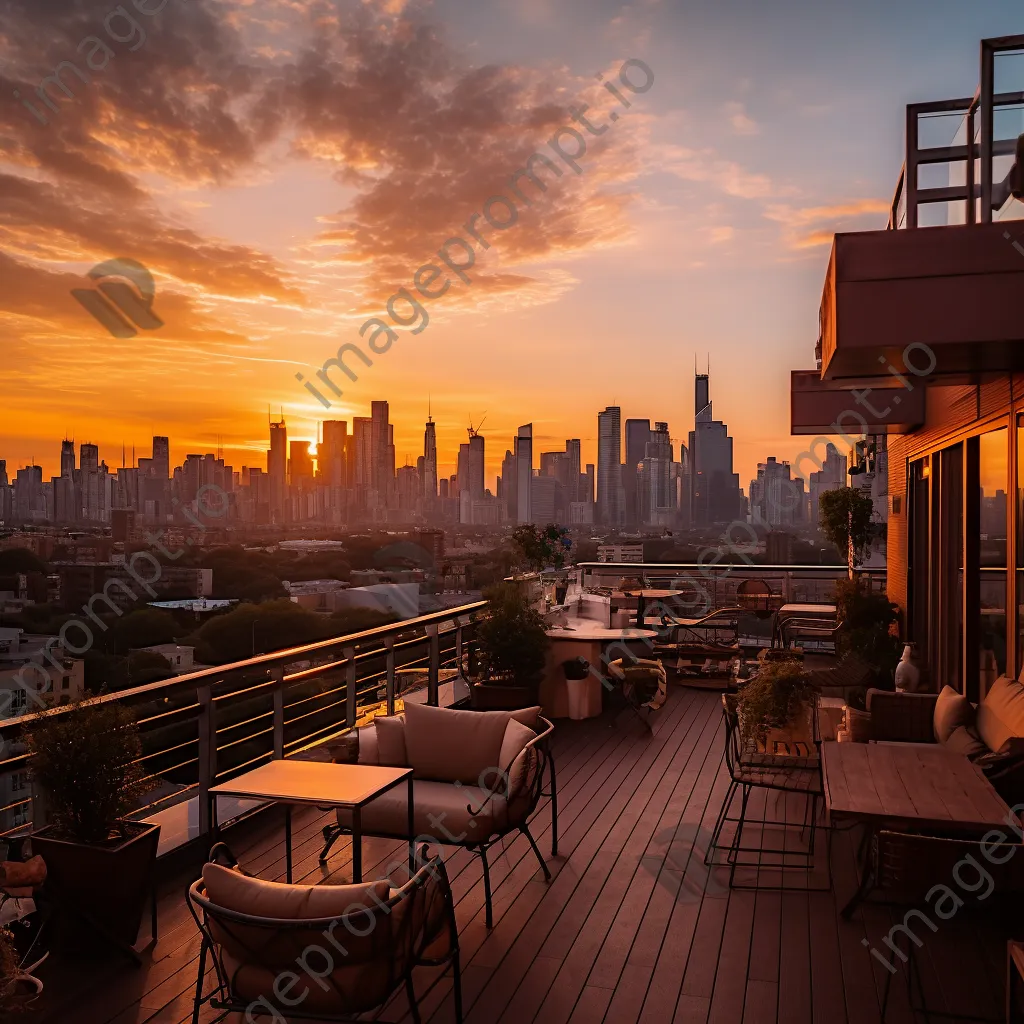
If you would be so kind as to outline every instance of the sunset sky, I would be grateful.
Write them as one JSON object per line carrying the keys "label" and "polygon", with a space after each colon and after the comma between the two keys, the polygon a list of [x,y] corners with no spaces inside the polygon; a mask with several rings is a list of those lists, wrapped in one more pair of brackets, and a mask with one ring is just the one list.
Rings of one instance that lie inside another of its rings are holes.
{"label": "sunset sky", "polygon": [[[613,403],[629,416],[666,420],[676,441],[692,427],[693,363],[710,364],[715,411],[731,428],[743,488],[765,456],[792,457],[807,444],[788,432],[789,371],[812,367],[819,303],[832,232],[883,227],[902,159],[904,104],[971,94],[977,83],[979,38],[1024,31],[1022,8],[1009,2],[726,0],[434,0],[124,0],[130,23],[112,0],[0,0],[0,453],[10,471],[34,459],[49,474],[58,472],[60,438],[96,442],[110,467],[120,465],[122,443],[148,457],[153,433],[170,435],[173,461],[221,446],[232,465],[265,465],[268,407],[285,413],[290,437],[315,439],[319,419],[367,415],[373,399],[390,400],[399,465],[420,455],[429,395],[437,426],[440,469],[450,473],[467,425],[485,416],[489,486],[518,423],[534,422],[535,451],[561,448],[566,437],[583,437],[585,461],[596,461],[596,412]],[[327,411],[302,386],[345,341],[362,344],[358,329],[452,237],[571,116],[568,108],[582,104],[609,130],[590,140],[578,175],[568,170],[505,231],[480,224],[491,246],[442,298],[424,301],[430,324],[416,335],[405,328]],[[115,339],[70,295],[93,265],[119,256],[137,260],[154,274],[160,329]],[[653,69],[654,85],[625,109],[603,87],[631,57]],[[89,82],[64,73],[76,96],[43,108],[34,90],[65,59],[75,62]],[[21,103],[28,97],[47,118],[46,126]]]}

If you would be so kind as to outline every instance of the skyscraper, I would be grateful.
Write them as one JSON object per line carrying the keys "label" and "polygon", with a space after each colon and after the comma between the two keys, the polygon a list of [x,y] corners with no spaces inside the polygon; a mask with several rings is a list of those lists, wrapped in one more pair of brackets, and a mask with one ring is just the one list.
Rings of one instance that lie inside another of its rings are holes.
{"label": "skyscraper", "polygon": [[639,465],[647,456],[647,444],[652,439],[650,419],[627,419],[625,425],[625,444],[626,448],[625,467],[623,477],[624,503],[624,517],[627,525],[633,526],[642,521],[638,491],[638,481]]}
{"label": "skyscraper", "polygon": [[521,524],[532,523],[532,490],[531,486],[533,462],[532,443],[532,424],[519,426],[515,440],[516,480],[516,521]]}
{"label": "skyscraper", "polygon": [[389,404],[386,400],[371,401],[371,433],[372,457],[370,475],[370,487],[378,492],[378,501],[381,505],[385,503],[390,483],[394,476],[393,440],[391,426],[389,420]]}
{"label": "skyscraper", "polygon": [[348,433],[347,422],[342,420],[323,421],[323,439],[318,448],[317,462],[319,476],[328,487],[344,488],[348,486],[347,457]]}
{"label": "skyscraper", "polygon": [[154,477],[162,481],[167,481],[170,477],[170,465],[169,438],[165,436],[154,436],[152,448],[152,463],[151,470]]}
{"label": "skyscraper", "polygon": [[516,456],[513,450],[507,450],[501,466],[500,488],[499,495],[506,508],[506,514],[508,522],[515,522],[518,516],[517,465]]}
{"label": "skyscraper", "polygon": [[352,421],[353,436],[352,445],[354,453],[354,485],[357,490],[364,491],[372,487],[372,464],[373,460],[372,435],[372,420],[368,417],[354,417]]}
{"label": "skyscraper", "polygon": [[621,408],[611,405],[598,414],[597,510],[598,521],[603,525],[620,526],[623,522],[623,492],[621,470]]}
{"label": "skyscraper", "polygon": [[640,470],[637,476],[638,487],[637,491],[639,523],[649,526],[673,526],[676,514],[676,496],[673,481],[673,455],[668,423],[657,422],[645,447],[645,456],[640,464]]}
{"label": "skyscraper", "polygon": [[689,449],[691,464],[691,523],[695,528],[731,522],[738,517],[741,508],[739,478],[733,471],[733,441],[725,424],[713,418],[708,374],[698,374],[695,378],[695,425],[689,436]]}
{"label": "skyscraper", "polygon": [[282,521],[286,507],[287,491],[287,467],[288,453],[286,424],[283,418],[278,422],[270,422],[270,447],[267,460],[267,470],[270,481],[270,510],[276,521]]}
{"label": "skyscraper", "polygon": [[61,444],[60,473],[61,478],[73,478],[75,471],[75,456],[74,441],[64,439]]}
{"label": "skyscraper", "polygon": [[819,471],[809,473],[808,484],[810,502],[809,513],[811,523],[818,527],[820,519],[819,503],[820,495],[827,491],[848,486],[848,461],[846,456],[841,455],[835,445],[829,442],[826,448],[826,456]]}
{"label": "skyscraper", "polygon": [[483,435],[471,428],[469,433],[468,456],[468,489],[470,493],[471,500],[477,501],[483,499],[485,490],[485,439]]}
{"label": "skyscraper", "polygon": [[438,492],[437,465],[436,426],[428,413],[428,420],[425,426],[424,438],[423,471],[423,496],[430,503],[437,498]]}
{"label": "skyscraper", "polygon": [[573,503],[587,500],[582,494],[581,471],[581,444],[580,439],[567,439],[565,449],[568,461],[567,473],[568,477],[568,488],[566,496],[567,503]]}

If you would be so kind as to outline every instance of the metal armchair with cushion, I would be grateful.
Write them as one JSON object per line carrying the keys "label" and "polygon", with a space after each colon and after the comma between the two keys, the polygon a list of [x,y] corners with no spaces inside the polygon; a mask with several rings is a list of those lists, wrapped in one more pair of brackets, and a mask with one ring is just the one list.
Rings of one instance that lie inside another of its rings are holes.
{"label": "metal armchair with cushion", "polygon": [[[210,862],[188,892],[188,907],[203,936],[192,1021],[198,1024],[204,1004],[220,1012],[215,1021],[237,1012],[252,1022],[265,1015],[277,1020],[351,1021],[378,1010],[404,985],[414,1023],[421,1022],[411,974],[416,966],[452,966],[456,1021],[462,1021],[459,943],[452,895],[443,860],[439,856],[429,860],[423,846],[419,871],[397,889],[387,879],[366,884],[305,886],[270,882],[250,877],[234,867]],[[212,959],[214,988],[205,995],[207,959]]]}
{"label": "metal armchair with cushion", "polygon": [[[649,732],[653,731],[650,722],[651,714],[661,708],[667,698],[667,675],[661,662],[655,659],[619,659],[608,664],[610,678],[619,683],[624,700],[631,709],[643,723]],[[645,707],[648,711],[646,718],[641,712]]]}
{"label": "metal armchair with cushion", "polygon": [[[552,823],[552,855],[557,856],[557,802],[554,764],[549,743],[554,725],[539,715],[540,707],[509,712],[456,710],[408,703],[402,716],[377,717],[370,726],[359,730],[359,762],[414,768],[414,837],[408,834],[408,795],[405,787],[396,787],[373,800],[360,809],[360,834],[460,846],[480,854],[483,871],[487,928],[493,924],[488,849],[511,833],[519,830],[527,839],[548,882],[552,877],[528,824],[542,795],[551,795]],[[336,825],[324,828],[325,845],[320,858],[323,863],[337,838],[353,831],[352,811],[339,808]],[[550,778],[550,792],[544,790],[545,774]]]}
{"label": "metal armchair with cushion", "polygon": [[[888,949],[882,1006],[884,1020],[893,977],[902,966],[911,1009],[928,1020],[931,1016],[969,1020],[1000,1022],[1006,1018],[996,1012],[988,1016],[973,1016],[963,1013],[951,1014],[928,1007],[916,956],[920,943],[940,928],[951,928],[961,913],[981,912],[990,915],[1002,914],[1008,927],[1019,931],[1019,911],[1024,893],[1024,846],[1017,842],[1008,828],[1003,840],[989,834],[987,840],[950,838],[882,831],[873,835],[871,857],[874,901],[914,907],[904,918],[904,924],[914,926],[911,932],[905,927],[893,928],[884,944]],[[943,913],[935,913],[940,901],[944,903]]]}

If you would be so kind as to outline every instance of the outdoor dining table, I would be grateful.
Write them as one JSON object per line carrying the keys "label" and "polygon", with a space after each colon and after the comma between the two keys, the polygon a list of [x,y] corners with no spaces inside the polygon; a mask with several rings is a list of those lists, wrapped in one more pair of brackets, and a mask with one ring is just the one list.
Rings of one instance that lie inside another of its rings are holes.
{"label": "outdoor dining table", "polygon": [[779,635],[786,620],[791,618],[810,619],[820,619],[824,623],[835,620],[837,613],[837,608],[836,604],[814,603],[789,603],[781,606],[775,613],[773,625],[773,647],[775,637]]}
{"label": "outdoor dining table", "polygon": [[847,919],[874,884],[870,864],[871,841],[878,831],[893,828],[926,834],[936,830],[979,837],[991,829],[1008,828],[1013,813],[978,767],[962,755],[947,751],[937,745],[836,742],[824,742],[821,746],[825,799],[831,825],[844,821],[866,827],[860,848],[860,878],[857,891],[841,912]]}

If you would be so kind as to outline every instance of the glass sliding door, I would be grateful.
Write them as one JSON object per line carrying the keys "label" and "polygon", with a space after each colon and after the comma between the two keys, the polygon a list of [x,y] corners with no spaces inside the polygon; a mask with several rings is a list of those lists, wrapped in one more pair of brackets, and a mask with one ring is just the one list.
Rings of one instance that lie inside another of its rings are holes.
{"label": "glass sliding door", "polygon": [[1024,415],[1019,415],[1016,424],[1017,463],[1015,508],[1016,512],[1016,565],[1017,569],[1016,592],[1018,609],[1016,627],[1016,649],[1017,655],[1015,667],[1018,677],[1024,672]]}
{"label": "glass sliding door", "polygon": [[1007,667],[1007,533],[1008,431],[1003,428],[978,436],[978,485],[977,489],[979,538],[978,542],[979,588],[979,676],[983,693]]}

